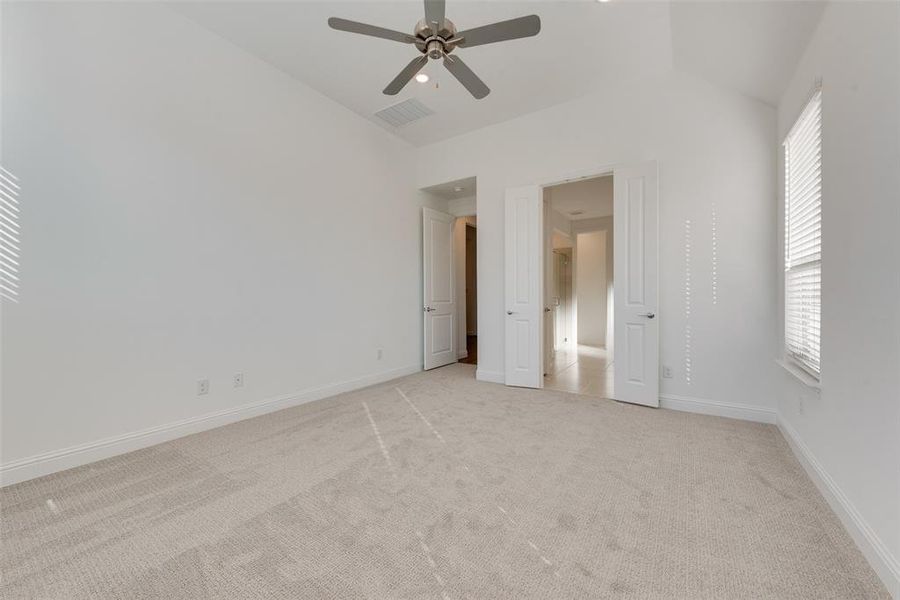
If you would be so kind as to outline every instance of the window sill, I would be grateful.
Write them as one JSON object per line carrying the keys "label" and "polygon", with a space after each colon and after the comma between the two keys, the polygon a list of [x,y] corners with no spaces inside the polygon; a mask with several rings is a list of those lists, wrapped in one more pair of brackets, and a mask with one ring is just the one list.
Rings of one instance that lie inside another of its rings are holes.
{"label": "window sill", "polygon": [[776,361],[780,366],[797,379],[805,386],[817,390],[821,390],[821,385],[820,381],[811,375],[802,368],[797,365],[789,358],[777,359]]}

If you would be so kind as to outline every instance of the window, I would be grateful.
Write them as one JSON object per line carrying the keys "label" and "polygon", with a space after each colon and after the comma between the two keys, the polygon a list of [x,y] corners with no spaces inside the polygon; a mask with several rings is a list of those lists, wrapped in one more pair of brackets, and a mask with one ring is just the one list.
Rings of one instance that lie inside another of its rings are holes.
{"label": "window", "polygon": [[820,372],[821,286],[821,193],[822,189],[821,90],[817,89],[784,141],[785,165],[785,350],[787,355],[818,379]]}

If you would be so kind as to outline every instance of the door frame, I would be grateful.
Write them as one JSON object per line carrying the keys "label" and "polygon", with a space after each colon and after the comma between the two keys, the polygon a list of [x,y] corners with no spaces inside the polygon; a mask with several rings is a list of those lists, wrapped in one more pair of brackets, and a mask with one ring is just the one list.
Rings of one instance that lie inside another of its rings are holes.
{"label": "door frame", "polygon": [[[539,187],[541,206],[540,214],[542,221],[546,207],[546,203],[544,199],[544,190],[549,187],[590,179],[607,176],[615,176],[616,169],[632,166],[641,163],[656,163],[658,175],[658,160],[652,159],[639,161],[610,163],[567,172],[562,174],[549,176],[533,181],[529,184],[509,185],[507,189],[521,185],[533,185]],[[546,268],[545,243],[541,243],[541,260],[542,276],[541,280],[542,300],[546,306],[547,295]],[[540,332],[540,353],[542,367],[546,354],[546,346],[549,341],[545,339],[543,323]],[[616,310],[614,294],[612,309]],[[543,376],[538,387],[543,388]],[[659,229],[656,233],[658,246],[659,238]],[[544,228],[543,221],[540,228],[543,234]],[[573,281],[573,295],[575,285]]]}

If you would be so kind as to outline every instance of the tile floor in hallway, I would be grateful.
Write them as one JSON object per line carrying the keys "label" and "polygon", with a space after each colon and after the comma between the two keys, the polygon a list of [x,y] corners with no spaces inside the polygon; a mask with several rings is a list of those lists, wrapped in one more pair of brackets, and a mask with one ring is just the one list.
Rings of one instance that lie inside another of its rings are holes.
{"label": "tile floor in hallway", "polygon": [[605,348],[586,345],[579,345],[564,349],[557,350],[549,371],[545,376],[544,383],[544,388],[606,398],[611,398],[613,389],[613,363],[609,359]]}

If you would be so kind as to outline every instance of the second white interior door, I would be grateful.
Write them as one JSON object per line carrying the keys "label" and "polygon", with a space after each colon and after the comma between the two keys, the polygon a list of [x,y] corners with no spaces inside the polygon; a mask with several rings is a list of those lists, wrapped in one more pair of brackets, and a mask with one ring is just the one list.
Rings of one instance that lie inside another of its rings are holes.
{"label": "second white interior door", "polygon": [[650,162],[638,165],[616,168],[614,172],[614,250],[615,296],[614,327],[615,331],[614,368],[615,399],[627,402],[659,407],[659,328],[658,301],[658,208],[657,163]]}
{"label": "second white interior door", "polygon": [[543,387],[542,335],[543,331],[543,257],[542,200],[540,187],[536,185],[507,189],[505,203],[505,385],[538,388]]}
{"label": "second white interior door", "polygon": [[424,304],[423,308],[424,322],[424,369],[431,369],[457,361],[457,316],[454,266],[453,261],[453,230],[455,217],[427,208],[423,208],[423,254]]}

